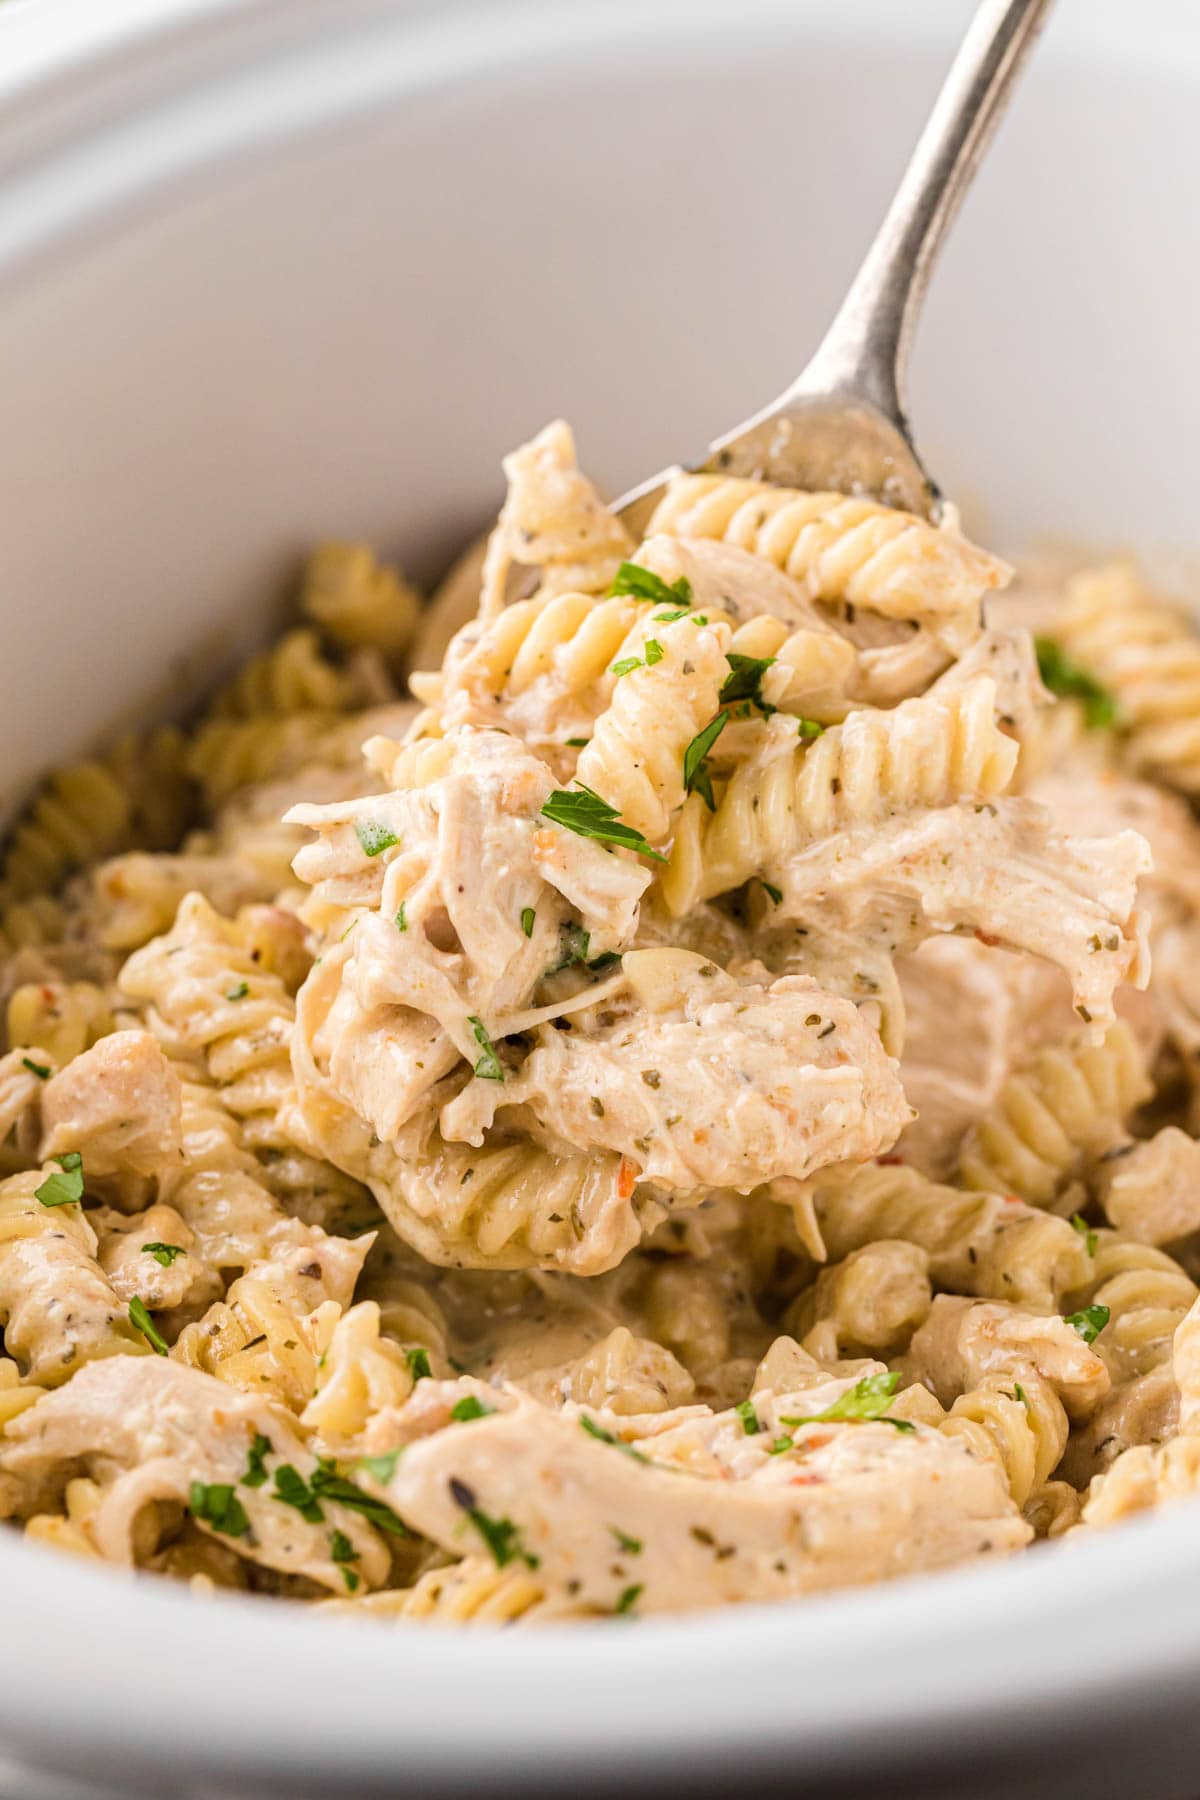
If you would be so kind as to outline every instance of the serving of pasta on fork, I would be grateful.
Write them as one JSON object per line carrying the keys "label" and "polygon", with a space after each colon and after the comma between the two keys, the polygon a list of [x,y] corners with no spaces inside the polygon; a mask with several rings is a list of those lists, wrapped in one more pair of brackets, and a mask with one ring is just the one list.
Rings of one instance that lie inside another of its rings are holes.
{"label": "serving of pasta on fork", "polygon": [[325,544],[304,571],[297,624],[232,678],[189,727],[152,729],[50,777],[10,834],[0,885],[5,1044],[0,1063],[0,1518],[35,1542],[192,1583],[290,1598],[356,1617],[534,1623],[773,1601],[1006,1554],[1200,1490],[1200,825],[1200,645],[1191,622],[1123,563],[1023,580],[960,532],[868,501],[711,474],[676,477],[638,544],[578,469],[570,430],[558,422],[506,460],[508,496],[488,545],[424,612],[407,582],[359,545]]}

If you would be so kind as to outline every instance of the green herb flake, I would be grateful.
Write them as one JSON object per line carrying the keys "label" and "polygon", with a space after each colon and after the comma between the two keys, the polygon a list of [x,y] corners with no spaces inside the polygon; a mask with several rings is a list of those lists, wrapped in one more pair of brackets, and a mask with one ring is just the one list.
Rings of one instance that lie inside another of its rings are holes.
{"label": "green herb flake", "polygon": [[225,994],[226,1001],[235,1002],[240,1001],[248,996],[250,991],[247,981],[243,980]]}
{"label": "green herb flake", "polygon": [[[377,1528],[396,1536],[408,1536],[408,1529],[398,1515],[384,1502],[373,1498],[339,1473],[331,1459],[321,1457],[311,1479],[311,1491],[314,1497],[341,1505],[359,1514]],[[363,1467],[369,1462],[382,1463],[386,1458],[362,1459]],[[392,1453],[392,1466],[400,1451]]]}
{"label": "green herb flake", "polygon": [[456,1402],[451,1410],[450,1417],[455,1422],[471,1422],[496,1413],[496,1409],[483,1403],[475,1395],[466,1395]]}
{"label": "green herb flake", "polygon": [[643,1541],[626,1533],[615,1527],[610,1527],[613,1536],[622,1551],[630,1555],[640,1555],[643,1550]]}
{"label": "green herb flake", "polygon": [[527,939],[531,938],[533,933],[536,915],[535,909],[531,907],[524,907],[521,912],[520,919],[522,932]]}
{"label": "green herb flake", "polygon": [[644,1589],[644,1584],[635,1584],[625,1588],[619,1597],[614,1608],[614,1616],[620,1616],[630,1615]]}
{"label": "green herb flake", "polygon": [[373,858],[399,843],[399,839],[383,821],[375,820],[358,820],[355,824],[355,832],[364,854],[369,858]]}
{"label": "green herb flake", "polygon": [[1074,1328],[1085,1343],[1090,1345],[1110,1321],[1110,1310],[1105,1304],[1093,1304],[1067,1316],[1064,1321]]}
{"label": "green herb flake", "polygon": [[59,1164],[62,1174],[52,1173],[35,1189],[35,1196],[44,1207],[53,1207],[77,1203],[83,1198],[84,1182],[82,1158],[79,1152],[69,1152],[64,1155],[51,1159]]}
{"label": "green herb flake", "polygon": [[1072,1217],[1070,1222],[1075,1231],[1083,1238],[1087,1253],[1091,1257],[1095,1256],[1098,1243],[1098,1234],[1096,1230],[1090,1227],[1084,1218],[1077,1212]]}
{"label": "green herb flake", "polygon": [[1118,709],[1116,698],[1086,671],[1069,658],[1061,646],[1049,637],[1037,636],[1035,642],[1039,673],[1043,684],[1058,697],[1076,699],[1082,703],[1085,728],[1089,730],[1105,729],[1117,723]]}
{"label": "green herb flake", "polygon": [[768,1453],[772,1455],[779,1455],[791,1450],[794,1446],[794,1439],[789,1435],[781,1435],[773,1440],[768,1447]]}
{"label": "green herb flake", "polygon": [[760,878],[762,887],[774,904],[777,905],[781,904],[783,897],[783,893],[781,888]]}
{"label": "green herb flake", "polygon": [[43,1081],[48,1080],[53,1072],[51,1067],[38,1063],[26,1055],[21,1058],[23,1068]]}
{"label": "green herb flake", "polygon": [[493,1518],[478,1506],[474,1492],[468,1485],[455,1477],[449,1477],[450,1495],[479,1533],[498,1567],[503,1567],[516,1560],[521,1560],[531,1569],[537,1569],[541,1559],[528,1552],[523,1545],[519,1528],[508,1518]]}
{"label": "green herb flake", "polygon": [[590,934],[575,922],[566,922],[559,927],[559,960],[545,970],[545,976],[551,976],[569,967],[587,962],[590,950]]}
{"label": "green herb flake", "polygon": [[565,740],[566,747],[585,748],[591,742],[590,738],[582,737],[572,737]]}
{"label": "green herb flake", "polygon": [[427,1350],[422,1346],[413,1346],[406,1349],[405,1358],[407,1365],[415,1383],[423,1379],[432,1379],[432,1371]]}
{"label": "green herb flake", "polygon": [[913,1432],[916,1428],[910,1421],[890,1419],[885,1416],[899,1381],[899,1373],[885,1371],[864,1377],[829,1407],[817,1415],[784,1417],[781,1422],[792,1428],[815,1423],[840,1422],[883,1422],[903,1432]]}
{"label": "green herb flake", "polygon": [[378,1455],[359,1458],[355,1466],[364,1470],[385,1487],[393,1476],[397,1464],[402,1454],[403,1446],[392,1451]]}
{"label": "green herb flake", "polygon": [[744,701],[751,703],[767,716],[778,710],[763,700],[761,692],[762,675],[776,662],[774,657],[758,658],[745,656],[732,651],[727,656],[730,672],[720,691],[719,699],[722,706]]}
{"label": "green herb flake", "polygon": [[664,863],[665,857],[649,845],[643,834],[621,821],[619,812],[592,790],[579,783],[577,790],[557,790],[550,795],[541,809],[541,816],[581,836],[628,849]]}
{"label": "green herb flake", "polygon": [[[687,616],[690,610],[689,606],[685,605],[678,608],[657,613],[652,615],[652,622],[658,622],[673,623]],[[697,623],[705,623],[708,621],[697,618]]]}
{"label": "green herb flake", "polygon": [[744,1432],[748,1435],[755,1435],[760,1432],[761,1426],[752,1402],[748,1399],[737,1403],[733,1409],[742,1424]]}
{"label": "green herb flake", "polygon": [[407,932],[408,928],[406,916],[406,902],[402,901],[395,915],[394,921],[398,932]]}
{"label": "green herb flake", "polygon": [[1019,1383],[1014,1383],[1013,1396],[1016,1400],[1028,1409],[1029,1407],[1029,1401],[1023,1386]]}
{"label": "green herb flake", "polygon": [[478,1016],[470,1015],[468,1021],[472,1028],[476,1041],[481,1047],[482,1053],[474,1065],[474,1074],[481,1079],[504,1081],[504,1071],[488,1033]]}
{"label": "green herb flake", "polygon": [[314,1490],[291,1464],[284,1464],[275,1469],[275,1488],[272,1498],[295,1509],[308,1523],[322,1523],[325,1517],[324,1511]]}
{"label": "green herb flake", "polygon": [[154,1241],[143,1243],[141,1247],[141,1252],[150,1254],[159,1265],[165,1268],[171,1267],[177,1258],[188,1254],[182,1246]]}
{"label": "green herb flake", "polygon": [[798,721],[798,735],[802,740],[809,741],[814,740],[824,733],[826,726],[812,719],[801,717]]}
{"label": "green herb flake", "polygon": [[168,1356],[169,1347],[154,1325],[145,1303],[140,1296],[135,1296],[129,1304],[128,1315],[131,1323],[146,1339],[156,1354],[163,1356]]}
{"label": "green herb flake", "polygon": [[645,641],[645,664],[647,668],[657,665],[663,658],[664,654],[661,643],[657,639],[650,638]]}
{"label": "green herb flake", "polygon": [[610,672],[615,676],[620,678],[643,666],[641,657],[636,656],[631,656],[620,659],[611,666]]}
{"label": "green herb flake", "polygon": [[691,585],[686,577],[681,577],[669,585],[651,571],[633,562],[625,561],[620,564],[617,574],[608,592],[611,597],[626,596],[642,601],[670,605],[674,603],[688,605],[692,597]]}
{"label": "green herb flake", "polygon": [[256,1433],[249,1449],[247,1467],[241,1478],[242,1484],[253,1489],[263,1486],[269,1477],[265,1464],[265,1457],[272,1452],[271,1442],[264,1434]]}
{"label": "green herb flake", "polygon": [[650,1460],[647,1456],[611,1432],[602,1427],[586,1414],[579,1414],[579,1423],[582,1429],[598,1441],[618,1449],[639,1463],[648,1464]]}
{"label": "green herb flake", "polygon": [[231,1483],[205,1484],[199,1481],[192,1481],[189,1488],[188,1511],[197,1522],[206,1524],[219,1533],[236,1538],[250,1535],[250,1520]]}
{"label": "green herb flake", "polygon": [[348,1592],[356,1592],[361,1583],[361,1578],[358,1572],[348,1565],[360,1559],[361,1553],[355,1549],[352,1542],[346,1534],[336,1529],[330,1534],[330,1552],[331,1560],[340,1567]]}
{"label": "green herb flake", "polygon": [[686,793],[698,792],[710,811],[715,811],[715,803],[706,759],[727,723],[729,714],[720,711],[693,739],[686,748],[683,761],[684,788]]}

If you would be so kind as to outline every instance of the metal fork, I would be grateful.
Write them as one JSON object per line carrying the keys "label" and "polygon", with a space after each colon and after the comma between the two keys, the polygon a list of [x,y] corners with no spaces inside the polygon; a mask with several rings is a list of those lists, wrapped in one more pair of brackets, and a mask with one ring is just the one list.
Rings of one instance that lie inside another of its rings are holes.
{"label": "metal fork", "polygon": [[[904,402],[904,380],[911,337],[937,253],[985,151],[1022,66],[1043,23],[1051,0],[984,0],[951,67],[886,216],[825,338],[801,375],[771,404],[711,444],[691,470],[754,477],[779,485],[865,495],[937,521],[941,494],[913,444]],[[681,471],[678,466],[662,471],[623,496],[615,507],[636,536],[642,532],[667,482]]]}

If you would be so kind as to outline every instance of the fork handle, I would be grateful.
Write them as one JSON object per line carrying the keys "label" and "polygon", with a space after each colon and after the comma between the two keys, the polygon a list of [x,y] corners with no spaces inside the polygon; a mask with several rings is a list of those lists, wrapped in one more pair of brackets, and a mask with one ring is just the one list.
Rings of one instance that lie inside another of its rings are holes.
{"label": "fork handle", "polygon": [[1001,116],[1016,77],[1043,24],[1051,0],[984,0],[957,54],[885,218],[829,330],[805,370],[782,399],[834,396],[866,399],[904,430],[904,386],[909,346],[936,254]]}

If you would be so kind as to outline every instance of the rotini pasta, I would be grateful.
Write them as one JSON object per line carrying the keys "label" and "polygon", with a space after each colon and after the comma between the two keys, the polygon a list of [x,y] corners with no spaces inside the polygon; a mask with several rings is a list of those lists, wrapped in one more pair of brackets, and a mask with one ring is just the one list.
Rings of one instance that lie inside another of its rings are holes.
{"label": "rotini pasta", "polygon": [[34,1542],[213,1590],[275,1594],[350,1618],[531,1625],[780,1599],[1018,1550],[1195,1490],[1200,1381],[1194,1061],[1200,993],[1188,974],[1200,918],[1200,834],[1184,801],[1126,773],[1132,766],[1190,794],[1189,629],[1162,608],[1136,613],[1132,576],[1081,577],[1056,613],[1042,592],[1040,663],[1019,612],[981,619],[1009,570],[958,532],[865,501],[704,475],[672,481],[642,544],[602,505],[560,423],[507,459],[508,499],[486,550],[469,555],[419,637],[443,663],[392,695],[418,617],[416,594],[362,544],[328,541],[307,562],[291,619],[184,727],[143,730],[51,777],[14,828],[0,878],[0,1515]]}

